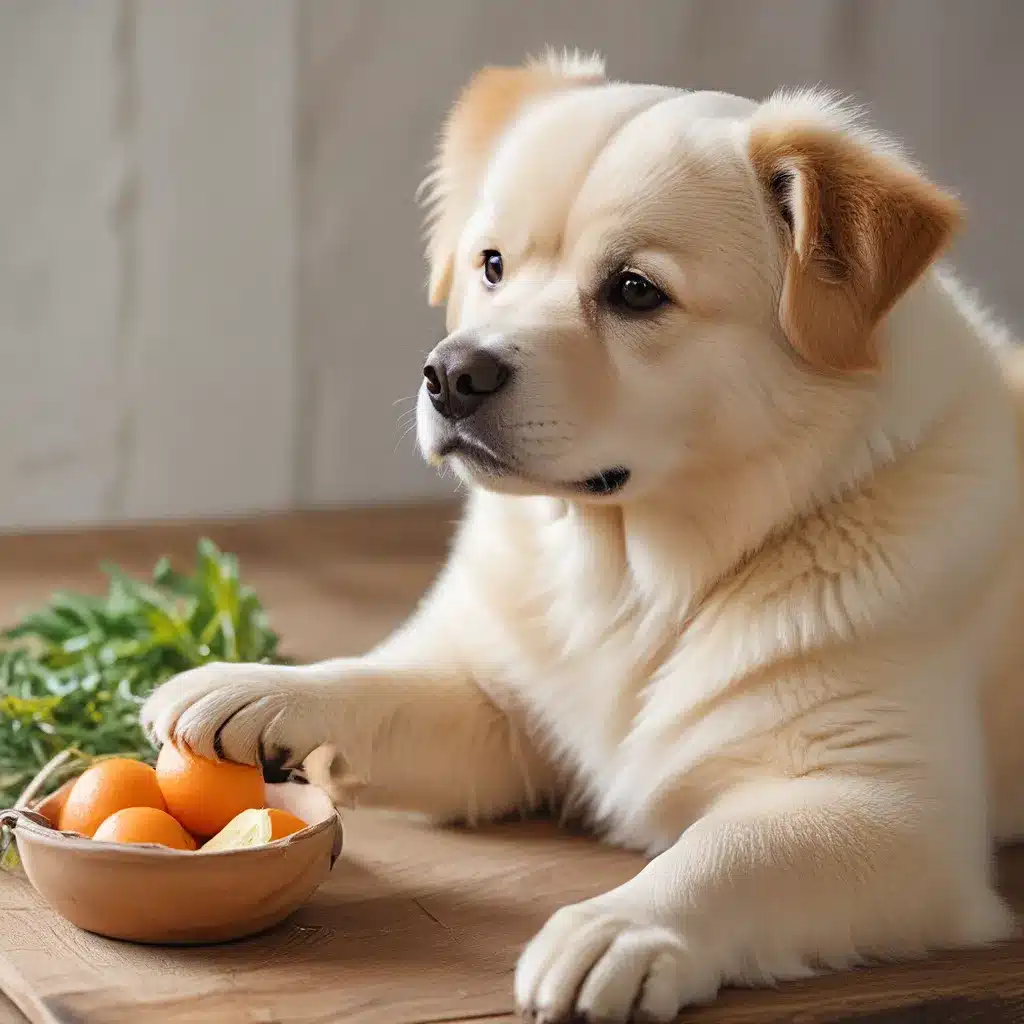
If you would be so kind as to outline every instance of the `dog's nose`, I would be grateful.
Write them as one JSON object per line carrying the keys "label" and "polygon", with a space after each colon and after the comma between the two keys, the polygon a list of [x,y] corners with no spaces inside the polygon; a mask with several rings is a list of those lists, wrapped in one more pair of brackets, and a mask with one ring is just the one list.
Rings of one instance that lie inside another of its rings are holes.
{"label": "dog's nose", "polygon": [[427,392],[434,407],[444,418],[456,420],[466,418],[478,409],[486,399],[500,391],[508,381],[511,374],[510,368],[490,351],[478,346],[459,343],[452,345],[440,344],[430,356],[424,368]]}

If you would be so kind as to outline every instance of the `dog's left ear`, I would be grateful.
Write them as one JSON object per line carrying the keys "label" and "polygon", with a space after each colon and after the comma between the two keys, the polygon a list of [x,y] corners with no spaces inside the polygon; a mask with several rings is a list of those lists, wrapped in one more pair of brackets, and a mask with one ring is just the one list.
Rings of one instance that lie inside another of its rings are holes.
{"label": "dog's left ear", "polygon": [[877,370],[880,360],[875,331],[880,320],[946,247],[961,218],[958,201],[922,177],[908,162],[842,123],[843,111],[809,96],[792,103],[770,100],[754,118],[749,139],[749,156],[789,250],[779,310],[780,323],[793,349],[813,368],[828,372]]}
{"label": "dog's left ear", "polygon": [[599,57],[583,57],[576,53],[551,53],[542,59],[530,61],[518,68],[490,67],[478,72],[464,89],[449,114],[442,135],[433,171],[425,181],[422,190],[428,211],[428,236],[427,253],[430,270],[428,298],[431,305],[439,305],[447,299],[451,286],[456,245],[463,226],[468,218],[488,163],[501,137],[528,104],[544,95],[571,88],[596,84],[604,81],[604,64]]}

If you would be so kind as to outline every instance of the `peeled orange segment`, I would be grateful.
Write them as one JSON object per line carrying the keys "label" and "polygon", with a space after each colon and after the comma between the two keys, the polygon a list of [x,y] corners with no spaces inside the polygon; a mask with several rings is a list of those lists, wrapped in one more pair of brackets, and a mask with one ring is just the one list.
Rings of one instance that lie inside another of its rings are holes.
{"label": "peeled orange segment", "polygon": [[273,825],[270,813],[267,809],[249,809],[238,814],[218,833],[202,846],[202,852],[213,852],[244,849],[264,845],[272,841],[273,835]]}

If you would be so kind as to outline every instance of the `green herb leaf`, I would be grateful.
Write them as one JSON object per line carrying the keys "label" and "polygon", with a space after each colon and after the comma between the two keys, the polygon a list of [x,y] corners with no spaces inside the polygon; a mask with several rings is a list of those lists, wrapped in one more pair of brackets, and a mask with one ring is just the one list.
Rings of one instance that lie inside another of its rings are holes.
{"label": "green herb leaf", "polygon": [[46,607],[33,612],[0,637],[0,807],[11,806],[34,775],[59,751],[73,746],[86,755],[126,754],[152,760],[156,753],[138,725],[139,707],[155,687],[177,673],[213,661],[284,661],[278,652],[279,641],[256,594],[241,582],[238,559],[204,538],[198,544],[195,569],[187,574],[179,572],[164,558],[155,565],[151,581],[136,580],[114,566],[104,566],[111,583],[105,596],[56,593]]}

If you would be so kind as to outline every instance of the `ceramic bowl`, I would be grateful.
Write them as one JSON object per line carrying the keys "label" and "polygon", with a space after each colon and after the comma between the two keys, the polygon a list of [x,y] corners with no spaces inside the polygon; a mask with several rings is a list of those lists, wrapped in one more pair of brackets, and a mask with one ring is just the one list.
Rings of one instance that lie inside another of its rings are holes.
{"label": "ceramic bowl", "polygon": [[184,944],[219,942],[256,934],[278,924],[302,904],[328,876],[341,851],[343,834],[339,815],[326,794],[312,785],[289,783],[267,786],[267,806],[284,808],[308,823],[308,827],[283,839],[259,847],[212,853],[178,851],[155,845],[129,845],[100,842],[57,830],[55,823],[73,778],[48,798],[26,809],[0,812],[2,822],[13,827],[21,864],[33,886],[54,911],[82,929],[108,937],[145,943]]}

